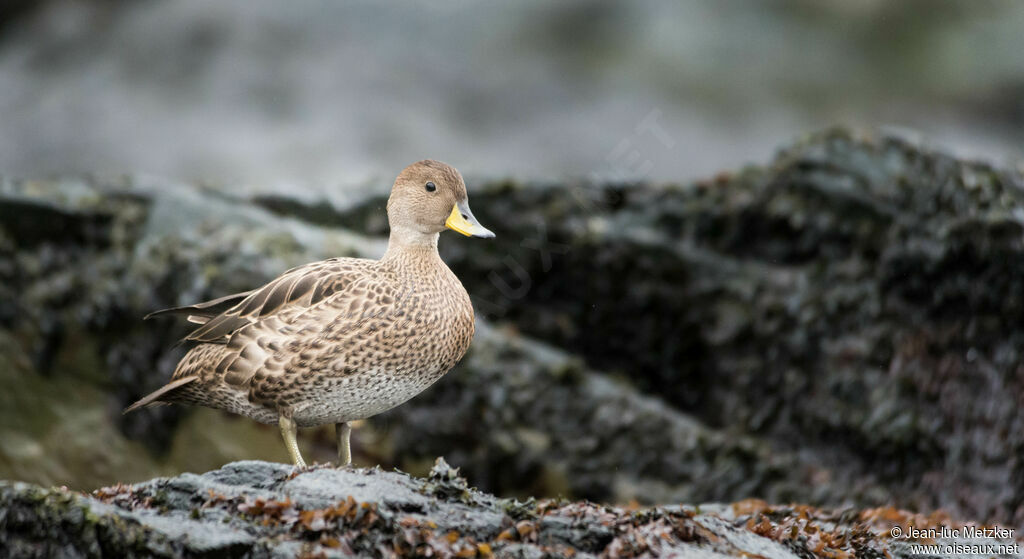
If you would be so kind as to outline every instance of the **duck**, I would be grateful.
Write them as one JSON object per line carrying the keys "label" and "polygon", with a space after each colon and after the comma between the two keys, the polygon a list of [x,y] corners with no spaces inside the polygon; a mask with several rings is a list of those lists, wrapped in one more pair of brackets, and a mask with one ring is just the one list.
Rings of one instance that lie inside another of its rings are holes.
{"label": "duck", "polygon": [[386,209],[390,232],[386,252],[379,260],[339,257],[295,267],[260,288],[200,303],[158,311],[147,316],[183,315],[198,326],[181,341],[193,345],[177,365],[169,382],[124,409],[125,414],[150,406],[174,404],[204,406],[240,415],[265,424],[277,424],[293,464],[305,467],[297,442],[297,429],[334,423],[340,465],[351,465],[351,422],[371,417],[405,403],[441,378],[459,362],[469,348],[475,329],[474,309],[465,287],[438,254],[439,233],[450,229],[468,237],[493,238],[495,234],[480,224],[471,211],[464,177],[453,167],[437,160],[422,160],[404,168],[393,183]]}

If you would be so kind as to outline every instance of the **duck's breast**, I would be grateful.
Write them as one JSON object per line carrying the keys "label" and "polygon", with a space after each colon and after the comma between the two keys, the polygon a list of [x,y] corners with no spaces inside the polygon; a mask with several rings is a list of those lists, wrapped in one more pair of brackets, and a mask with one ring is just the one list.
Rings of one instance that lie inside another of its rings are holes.
{"label": "duck's breast", "polygon": [[469,296],[454,274],[445,268],[446,273],[427,285],[422,282],[411,288],[402,290],[404,294],[391,312],[380,319],[366,322],[349,339],[355,342],[344,350],[334,354],[330,363],[321,363],[319,369],[335,372],[324,377],[318,389],[307,393],[300,408],[295,410],[295,420],[302,426],[367,418],[402,404],[426,389],[454,367],[465,354],[474,335],[474,314]]}

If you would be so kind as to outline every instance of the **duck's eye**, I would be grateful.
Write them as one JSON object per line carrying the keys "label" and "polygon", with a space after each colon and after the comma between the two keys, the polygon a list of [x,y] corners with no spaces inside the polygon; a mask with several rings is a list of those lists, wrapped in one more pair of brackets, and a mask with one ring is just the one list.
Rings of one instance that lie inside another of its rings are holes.
{"label": "duck's eye", "polygon": [[426,190],[429,192],[434,192],[436,189],[436,185],[432,182],[427,182],[425,185]]}

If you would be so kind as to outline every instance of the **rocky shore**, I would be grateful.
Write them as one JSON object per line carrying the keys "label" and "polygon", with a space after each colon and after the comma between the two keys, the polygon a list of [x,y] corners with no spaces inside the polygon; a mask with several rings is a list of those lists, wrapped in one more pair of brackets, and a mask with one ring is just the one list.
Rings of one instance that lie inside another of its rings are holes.
{"label": "rocky shore", "polygon": [[[911,510],[942,523],[949,518],[1024,529],[1024,365],[1024,179],[1019,172],[958,159],[899,140],[832,131],[814,135],[780,152],[775,161],[691,184],[524,184],[508,181],[470,183],[473,211],[498,237],[492,242],[443,237],[441,252],[471,292],[480,320],[472,349],[457,369],[412,402],[366,423],[354,432],[355,462],[426,476],[440,455],[483,491],[506,498],[569,498],[559,505],[530,504],[532,514],[578,505],[587,519],[608,513],[614,526],[691,526],[679,530],[711,530],[708,509],[689,517],[695,503],[801,503],[791,508],[763,505],[766,529],[799,512],[852,529],[866,511]],[[253,288],[296,264],[338,255],[377,257],[384,249],[383,184],[344,206],[282,195],[249,197],[226,187],[135,177],[0,181],[0,478],[86,490],[121,482],[150,487],[171,482],[147,479],[210,470],[239,459],[286,460],[277,431],[210,411],[165,407],[122,418],[123,406],[166,381],[184,349],[173,345],[187,326],[171,321],[141,322],[151,310]],[[8,483],[3,492],[12,512],[51,502],[74,503],[121,519],[145,511],[71,493]],[[308,458],[326,462],[333,454],[330,432],[312,429],[300,441]],[[748,536],[762,522],[737,504],[714,512]],[[397,474],[316,470],[304,476],[341,475],[424,483]],[[580,499],[622,505],[687,505],[643,513],[572,502]],[[600,546],[566,538],[551,540],[586,553],[604,553],[617,532]],[[280,477],[277,466],[244,463],[198,477],[207,479],[249,467]],[[491,545],[504,528],[470,533],[474,543]],[[7,513],[3,530],[24,525]],[[281,501],[288,495],[253,493],[253,497]]]}
{"label": "rocky shore", "polygon": [[[922,542],[937,546],[933,557],[961,556],[948,551],[953,542],[945,538],[891,538],[892,528],[957,526],[941,516],[925,517],[890,508],[824,510],[806,506],[770,506],[756,499],[727,505],[640,507],[613,507],[584,501],[500,499],[472,488],[440,458],[425,479],[379,469],[340,469],[318,466],[300,470],[280,464],[252,461],[231,463],[216,471],[103,488],[86,495],[59,489],[44,489],[22,483],[0,482],[0,553],[7,557],[307,557],[639,557],[666,556],[803,558],[814,557],[919,557],[913,545]],[[1013,550],[1020,544],[979,536],[974,545]]]}

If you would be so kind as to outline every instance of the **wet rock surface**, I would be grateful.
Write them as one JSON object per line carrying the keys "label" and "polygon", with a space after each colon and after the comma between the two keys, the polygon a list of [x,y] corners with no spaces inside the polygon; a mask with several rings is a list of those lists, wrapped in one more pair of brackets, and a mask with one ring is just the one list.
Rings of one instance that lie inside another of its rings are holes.
{"label": "wet rock surface", "polygon": [[[212,472],[157,479],[133,485],[116,485],[85,494],[0,481],[0,552],[9,557],[175,556],[262,557],[406,557],[633,557],[668,556],[804,558],[811,557],[909,557],[914,539],[891,539],[891,526],[954,527],[948,518],[918,516],[894,509],[856,510],[825,510],[808,507],[772,507],[758,501],[696,507],[620,508],[582,501],[501,499],[470,487],[458,473],[440,458],[425,479],[378,469],[337,469],[320,465],[301,470],[280,464],[251,461],[232,463]],[[977,541],[1013,549],[1013,542],[983,537]]]}
{"label": "wet rock surface", "polygon": [[[416,399],[371,421],[354,433],[356,461],[425,474],[439,454],[460,468],[474,486],[504,497],[561,496],[624,504],[731,502],[752,498],[825,507],[895,507],[1011,526],[1024,526],[1024,422],[1019,411],[1024,385],[1021,318],[1024,314],[1024,181],[1019,174],[953,158],[892,139],[865,140],[837,131],[817,135],[782,152],[774,162],[690,185],[470,184],[473,212],[499,236],[493,242],[443,237],[441,251],[471,293],[481,321],[472,349],[458,368]],[[286,460],[276,430],[202,410],[164,407],[121,418],[120,408],[166,381],[185,349],[172,346],[188,326],[171,321],[140,322],[152,310],[251,289],[294,265],[330,256],[382,254],[386,223],[380,197],[347,207],[266,197],[251,201],[226,189],[134,177],[0,182],[0,426],[0,477],[83,488],[213,468],[240,457]],[[329,433],[305,432],[304,451],[323,462],[334,454]]]}
{"label": "wet rock surface", "polygon": [[[474,192],[475,213],[499,235],[492,244],[446,243],[441,248],[485,315],[558,347],[721,433],[758,440],[782,464],[784,473],[762,466],[744,489],[773,501],[893,503],[919,510],[944,509],[1024,526],[1024,416],[1018,413],[1024,388],[1021,317],[1024,306],[1024,181],[1020,174],[923,150],[898,139],[860,140],[841,130],[817,135],[782,152],[773,163],[690,185],[494,185],[485,193]],[[639,469],[664,457],[656,443],[628,458]],[[706,487],[681,490],[692,498],[734,499],[733,487],[708,496]],[[636,424],[618,431],[633,443],[659,430]],[[610,484],[595,484],[578,494],[597,499],[609,498]],[[687,487],[673,467],[660,465],[669,486]],[[579,441],[610,436],[583,422]],[[424,401],[444,397],[439,389],[425,395]],[[467,382],[464,375],[444,382]],[[626,456],[623,451],[593,454]]]}

